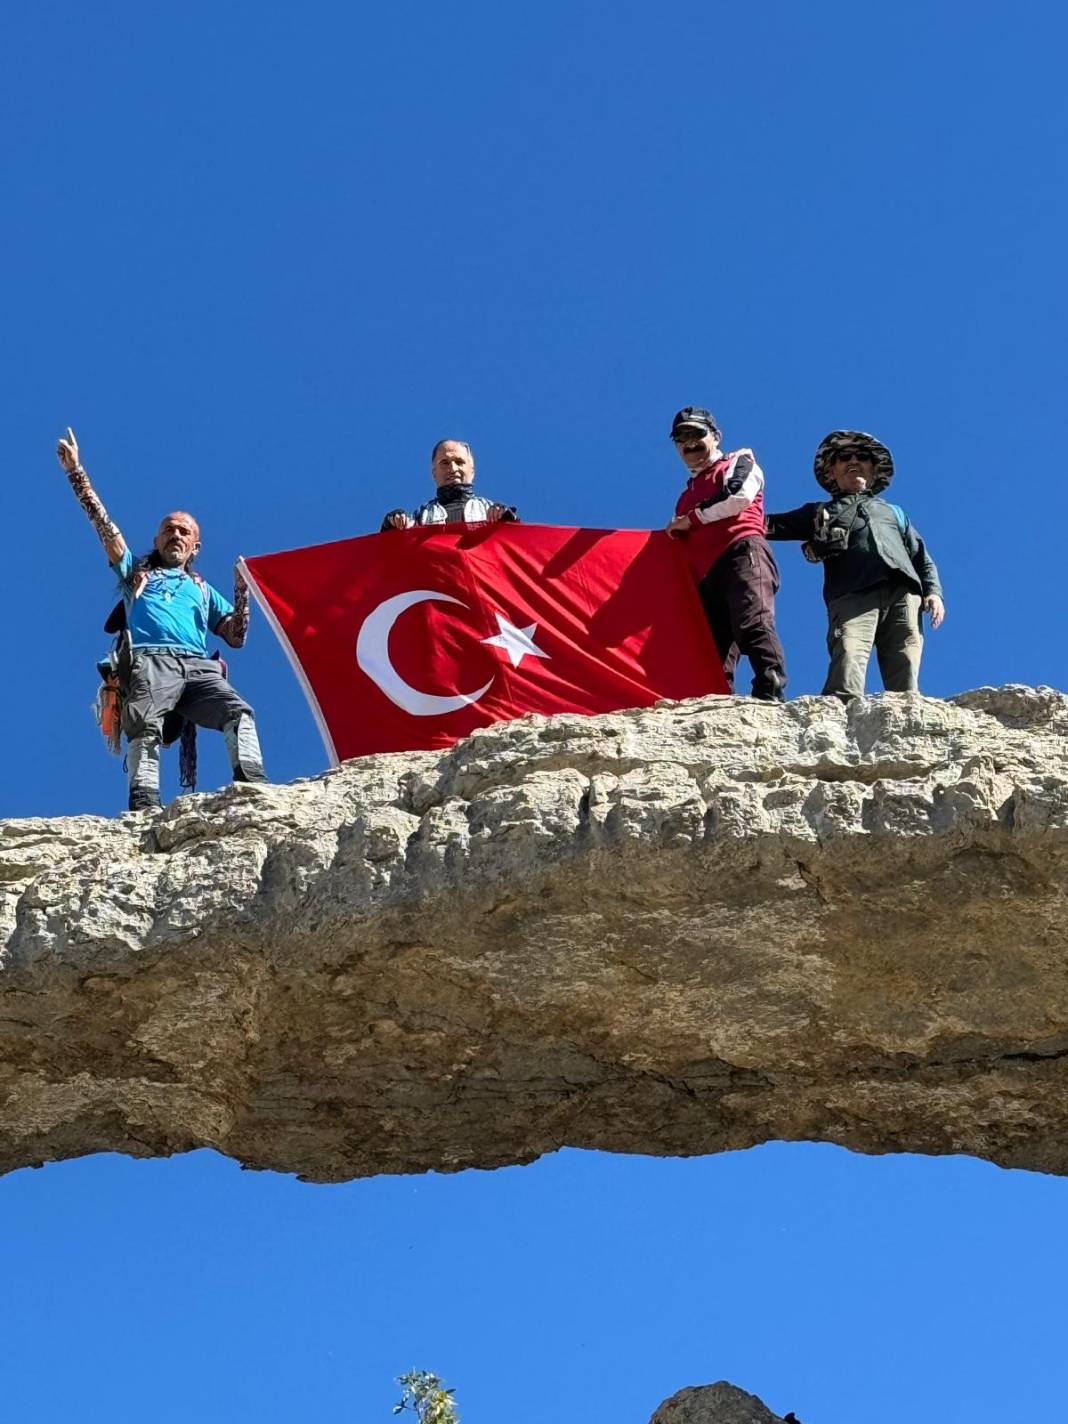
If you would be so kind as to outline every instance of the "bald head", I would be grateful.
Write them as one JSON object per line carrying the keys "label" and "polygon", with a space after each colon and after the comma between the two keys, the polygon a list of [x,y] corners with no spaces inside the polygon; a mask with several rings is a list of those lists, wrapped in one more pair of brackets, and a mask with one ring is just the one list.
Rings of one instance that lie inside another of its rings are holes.
{"label": "bald head", "polygon": [[467,442],[451,439],[445,439],[438,442],[432,453],[432,476],[438,489],[448,485],[470,484],[474,477],[474,461],[471,449]]}
{"label": "bald head", "polygon": [[183,568],[200,549],[200,528],[195,518],[186,511],[175,511],[165,516],[161,522],[154,541],[154,547],[164,567]]}

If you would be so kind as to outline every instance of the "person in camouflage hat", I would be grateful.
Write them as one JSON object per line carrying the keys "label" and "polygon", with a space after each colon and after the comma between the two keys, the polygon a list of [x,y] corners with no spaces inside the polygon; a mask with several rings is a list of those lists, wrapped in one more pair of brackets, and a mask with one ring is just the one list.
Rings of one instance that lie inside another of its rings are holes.
{"label": "person in camouflage hat", "polygon": [[807,559],[824,564],[824,595],[829,614],[828,647],[831,661],[823,692],[847,700],[864,694],[867,665],[874,646],[886,691],[916,691],[922,650],[921,612],[927,611],[933,629],[941,625],[945,612],[939,575],[925,544],[900,507],[881,497],[894,476],[891,450],[867,432],[836,429],[819,444],[814,460],[814,476],[831,498],[767,517],[766,528],[769,540],[800,540]]}
{"label": "person in camouflage hat", "polygon": [[841,457],[855,447],[869,455],[873,466],[870,492],[875,493],[887,487],[893,479],[894,467],[891,452],[882,442],[866,432],[847,430],[836,430],[826,436],[817,448],[813,463],[815,477],[818,483],[833,496],[839,492],[839,487],[831,470]]}

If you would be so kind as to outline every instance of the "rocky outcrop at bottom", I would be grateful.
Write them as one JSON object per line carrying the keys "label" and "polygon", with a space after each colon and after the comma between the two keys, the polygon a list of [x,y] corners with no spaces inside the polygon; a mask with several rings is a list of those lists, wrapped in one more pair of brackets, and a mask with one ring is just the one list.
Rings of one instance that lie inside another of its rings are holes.
{"label": "rocky outcrop at bottom", "polygon": [[110,1149],[147,1157],[210,1146],[247,1164],[320,1180],[526,1162],[564,1145],[666,1155],[709,1153],[777,1139],[817,1139],[868,1152],[970,1153],[1005,1165],[1068,1172],[1068,699],[1049,689],[984,689],[944,702],[909,694],[872,697],[847,707],[814,697],[779,705],[717,697],[600,717],[528,718],[477,733],[447,753],[371,757],[307,782],[184,797],[161,813],[0,822],[0,1169]]}
{"label": "rocky outcrop at bottom", "polygon": [[683,1389],[664,1402],[653,1415],[648,1424],[784,1424],[783,1417],[773,1413],[756,1397],[724,1381],[710,1385]]}

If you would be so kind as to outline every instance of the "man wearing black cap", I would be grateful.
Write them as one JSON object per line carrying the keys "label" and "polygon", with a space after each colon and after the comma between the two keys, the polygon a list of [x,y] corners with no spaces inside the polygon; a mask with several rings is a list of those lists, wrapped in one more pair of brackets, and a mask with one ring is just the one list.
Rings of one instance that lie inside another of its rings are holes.
{"label": "man wearing black cap", "polygon": [[475,464],[470,445],[465,441],[443,438],[434,447],[431,457],[431,472],[437,491],[436,496],[419,507],[410,515],[403,509],[391,510],[384,519],[380,530],[405,529],[415,526],[450,523],[516,521],[518,517],[515,509],[474,494],[472,488],[475,472]]}
{"label": "man wearing black cap", "polygon": [[763,474],[750,449],[743,449],[724,455],[719,448],[720,432],[712,414],[705,408],[686,407],[675,414],[670,437],[691,475],[666,528],[669,535],[685,539],[688,559],[731,691],[739,655],[748,656],[753,672],[752,695],[761,700],[782,701],[786,678],[783,650],[775,628],[774,597],[780,584],[777,564],[764,536]]}
{"label": "man wearing black cap", "polygon": [[938,570],[922,539],[900,507],[879,497],[893,479],[893,458],[888,448],[865,431],[837,430],[826,436],[813,459],[816,480],[831,496],[829,503],[814,502],[767,518],[768,537],[774,540],[802,540],[805,557],[824,566],[824,595],[829,614],[828,647],[831,661],[823,692],[846,701],[864,694],[867,665],[874,645],[885,691],[916,691],[922,650],[921,611],[927,611],[934,630],[941,625],[945,613]]}

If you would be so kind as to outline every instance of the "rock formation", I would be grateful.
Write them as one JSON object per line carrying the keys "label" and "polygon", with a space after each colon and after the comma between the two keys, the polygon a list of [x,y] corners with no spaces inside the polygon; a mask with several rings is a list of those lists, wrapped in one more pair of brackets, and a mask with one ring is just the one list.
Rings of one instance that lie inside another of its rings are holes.
{"label": "rock formation", "polygon": [[718,697],[595,718],[529,718],[476,733],[450,752],[371,757],[305,782],[190,796],[155,814],[0,822],[0,1168],[106,1150],[153,1156],[209,1145],[247,1164],[326,1182],[373,1174],[527,1162],[564,1144],[650,1154],[703,1154],[775,1139],[820,1139],[867,1152],[971,1153],[1007,1165],[1068,1172],[1068,741],[1068,699],[1049,689],[983,689],[943,702],[909,694],[871,697],[846,709],[831,699],[803,698],[783,706]]}
{"label": "rock formation", "polygon": [[724,1381],[712,1385],[683,1389],[664,1402],[653,1415],[650,1424],[783,1424],[782,1417],[773,1413],[756,1397]]}

